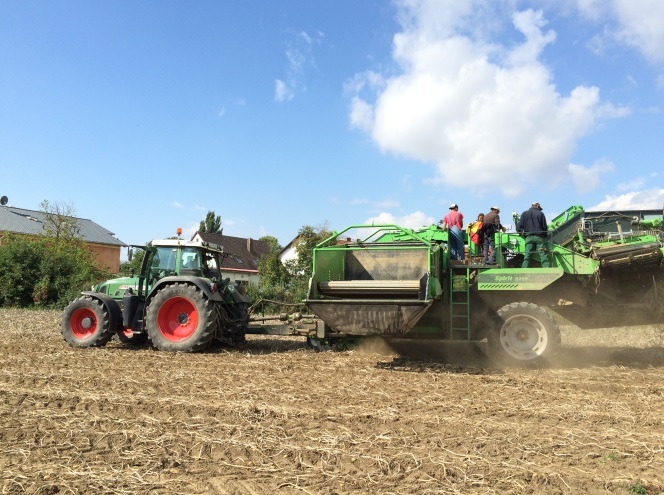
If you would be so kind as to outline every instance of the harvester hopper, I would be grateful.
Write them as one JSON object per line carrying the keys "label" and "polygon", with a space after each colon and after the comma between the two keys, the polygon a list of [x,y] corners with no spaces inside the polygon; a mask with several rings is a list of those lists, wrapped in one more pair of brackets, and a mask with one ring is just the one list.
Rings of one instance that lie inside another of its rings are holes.
{"label": "harvester hopper", "polygon": [[[363,228],[363,226],[352,226],[322,242],[314,251],[314,269],[306,305],[334,332],[356,335],[402,335],[408,332],[418,321],[431,305],[435,297],[440,295],[441,289],[436,270],[439,246],[406,229],[393,225],[377,225],[368,238],[337,242],[345,233]],[[385,236],[404,235],[407,240],[399,242],[390,242]]]}

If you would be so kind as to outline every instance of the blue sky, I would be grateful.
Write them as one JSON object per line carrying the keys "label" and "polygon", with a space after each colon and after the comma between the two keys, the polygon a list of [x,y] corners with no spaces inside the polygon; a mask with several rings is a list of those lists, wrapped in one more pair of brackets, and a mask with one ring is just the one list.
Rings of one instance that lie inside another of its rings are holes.
{"label": "blue sky", "polygon": [[38,209],[42,200],[72,205],[77,215],[97,222],[131,245],[170,235],[180,226],[189,237],[210,209],[221,216],[225,235],[256,238],[272,234],[285,246],[305,224],[340,230],[353,223],[386,222],[415,227],[438,221],[455,201],[468,220],[497,204],[504,220],[538,200],[549,218],[575,204],[592,209],[661,208],[664,203],[664,11],[659,0],[565,0],[532,2],[515,0],[361,0],[93,1],[4,1],[0,5],[0,192],[15,207]]}

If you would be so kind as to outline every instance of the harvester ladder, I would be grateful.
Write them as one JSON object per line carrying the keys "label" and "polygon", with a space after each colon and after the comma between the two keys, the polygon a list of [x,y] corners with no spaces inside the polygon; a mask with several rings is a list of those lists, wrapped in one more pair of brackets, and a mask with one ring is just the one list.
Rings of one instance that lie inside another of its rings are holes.
{"label": "harvester ladder", "polygon": [[450,340],[470,340],[470,268],[465,264],[460,266],[452,266],[450,272],[450,308],[449,312],[450,316],[450,323],[449,327],[450,331]]}

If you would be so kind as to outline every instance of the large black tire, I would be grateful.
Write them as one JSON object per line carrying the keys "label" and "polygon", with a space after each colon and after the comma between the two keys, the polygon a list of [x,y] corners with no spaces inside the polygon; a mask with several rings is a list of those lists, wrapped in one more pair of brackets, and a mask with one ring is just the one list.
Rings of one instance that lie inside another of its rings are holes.
{"label": "large black tire", "polygon": [[544,366],[560,347],[561,339],[559,327],[551,315],[544,309],[534,304],[525,302],[517,302],[502,307],[497,313],[494,319],[494,327],[488,333],[488,341],[492,359],[500,364],[527,366]]}
{"label": "large black tire", "polygon": [[214,337],[217,323],[213,313],[214,306],[197,287],[182,283],[177,283],[160,289],[155,297],[151,300],[147,309],[146,322],[148,336],[156,349],[168,351],[195,352],[205,349]]}
{"label": "large black tire", "polygon": [[84,296],[74,301],[68,305],[63,314],[61,328],[61,332],[66,342],[73,347],[97,347],[104,346],[111,338],[113,334],[110,324],[109,312],[102,302],[87,296]]}

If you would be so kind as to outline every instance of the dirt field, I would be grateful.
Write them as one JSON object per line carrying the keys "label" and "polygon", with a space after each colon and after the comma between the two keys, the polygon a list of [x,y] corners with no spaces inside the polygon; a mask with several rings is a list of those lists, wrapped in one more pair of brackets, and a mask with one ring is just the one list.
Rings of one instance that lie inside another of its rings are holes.
{"label": "dirt field", "polygon": [[395,351],[377,341],[364,349],[339,353],[313,353],[300,340],[254,337],[243,348],[188,355],[158,352],[144,346],[132,350],[114,341],[102,349],[71,349],[59,334],[60,313],[0,309],[3,326],[0,336],[0,485],[2,494],[208,494],[212,495],[307,494],[567,494],[664,494],[664,338],[661,329],[583,333],[565,329],[560,361],[548,370],[497,369],[485,358],[483,345],[403,344]]}

